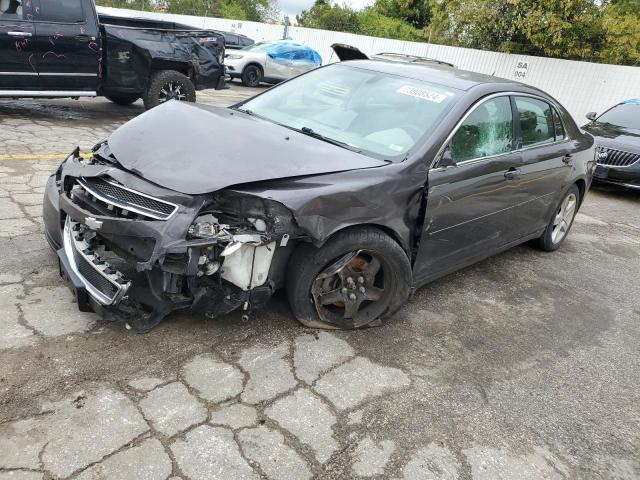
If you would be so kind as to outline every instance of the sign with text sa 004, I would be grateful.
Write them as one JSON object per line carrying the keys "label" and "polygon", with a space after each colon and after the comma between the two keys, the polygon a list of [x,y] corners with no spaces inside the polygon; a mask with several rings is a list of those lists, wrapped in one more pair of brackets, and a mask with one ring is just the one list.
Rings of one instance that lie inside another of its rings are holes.
{"label": "sign with text sa 004", "polygon": [[528,71],[528,62],[524,61],[518,61],[515,68],[513,72],[513,78],[517,80],[523,80],[526,78]]}

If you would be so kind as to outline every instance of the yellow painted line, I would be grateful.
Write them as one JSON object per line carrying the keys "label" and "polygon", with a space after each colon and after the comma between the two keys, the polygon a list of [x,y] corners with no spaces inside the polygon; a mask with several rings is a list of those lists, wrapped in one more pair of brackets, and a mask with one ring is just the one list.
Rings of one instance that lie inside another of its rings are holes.
{"label": "yellow painted line", "polygon": [[[50,159],[64,159],[68,157],[69,153],[65,154],[0,154],[0,160],[27,160]],[[81,152],[81,156],[90,156],[93,154],[90,152]]]}

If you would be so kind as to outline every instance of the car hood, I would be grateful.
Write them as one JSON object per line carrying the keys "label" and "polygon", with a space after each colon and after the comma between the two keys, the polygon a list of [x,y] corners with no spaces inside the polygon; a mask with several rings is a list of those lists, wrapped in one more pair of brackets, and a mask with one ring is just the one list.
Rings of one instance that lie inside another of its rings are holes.
{"label": "car hood", "polygon": [[630,149],[633,151],[640,151],[640,130],[630,129],[618,126],[593,122],[582,128],[595,137],[597,146],[604,146],[610,148],[617,148]]}
{"label": "car hood", "polygon": [[322,174],[383,166],[388,163],[322,141],[256,117],[234,110],[169,101],[138,116],[117,129],[107,140],[112,155],[122,167],[158,185],[186,194],[202,194],[216,191],[229,186],[259,181]]}

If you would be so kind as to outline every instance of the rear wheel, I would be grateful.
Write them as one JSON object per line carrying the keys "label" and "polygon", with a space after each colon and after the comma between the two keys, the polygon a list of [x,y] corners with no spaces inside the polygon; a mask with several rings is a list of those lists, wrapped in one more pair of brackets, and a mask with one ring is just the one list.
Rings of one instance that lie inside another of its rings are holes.
{"label": "rear wheel", "polygon": [[154,73],[151,78],[146,92],[145,93],[143,99],[145,107],[149,109],[154,107],[169,100],[174,100],[192,102],[196,102],[196,94],[195,87],[191,80],[182,73],[172,70],[163,70]]}
{"label": "rear wheel", "polygon": [[262,70],[259,66],[255,65],[250,65],[245,67],[242,73],[242,78],[241,78],[243,85],[253,87],[257,87],[261,83],[263,76]]}
{"label": "rear wheel", "polygon": [[287,291],[289,302],[295,316],[300,322],[309,327],[350,329],[376,325],[396,312],[409,296],[411,281],[411,268],[408,258],[400,246],[386,234],[374,228],[358,228],[339,233],[319,249],[309,245],[302,245],[296,250],[289,263]]}
{"label": "rear wheel", "polygon": [[580,193],[577,186],[573,185],[564,195],[555,210],[552,218],[542,235],[537,240],[538,245],[542,250],[549,251],[557,250],[565,239],[572,225],[577,212],[580,198]]}
{"label": "rear wheel", "polygon": [[106,96],[109,100],[119,105],[125,106],[130,105],[135,102],[140,98],[140,94],[111,94]]}

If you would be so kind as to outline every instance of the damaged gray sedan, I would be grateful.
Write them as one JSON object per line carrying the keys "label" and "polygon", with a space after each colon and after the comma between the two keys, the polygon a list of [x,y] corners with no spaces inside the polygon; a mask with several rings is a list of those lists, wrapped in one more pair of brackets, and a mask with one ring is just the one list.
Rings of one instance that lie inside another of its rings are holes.
{"label": "damaged gray sedan", "polygon": [[314,327],[351,328],[376,325],[399,309],[416,287],[520,243],[533,239],[546,251],[556,250],[564,240],[590,185],[594,166],[593,139],[580,131],[560,103],[534,87],[446,67],[359,60],[330,65],[299,76],[238,105],[225,109],[170,101],[131,120],[94,148],[88,159],[74,151],[48,181],[43,205],[47,239],[59,257],[61,273],[75,290],[80,310],[101,312],[106,318],[125,321],[141,331],[151,328],[172,311],[189,308],[211,317],[237,310],[261,309],[277,289],[285,288],[293,314],[303,324]]}

